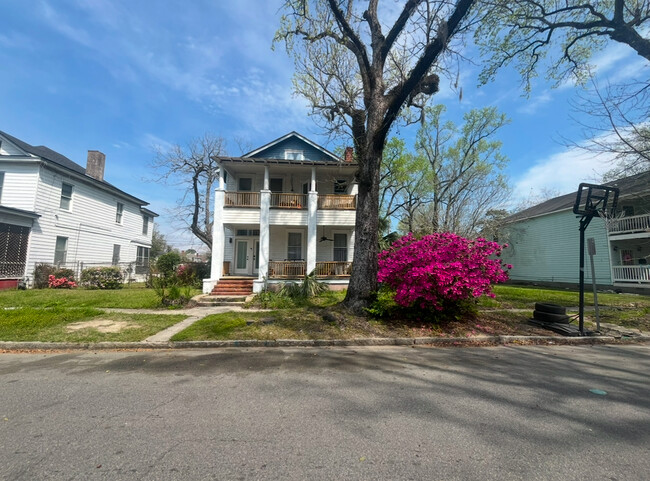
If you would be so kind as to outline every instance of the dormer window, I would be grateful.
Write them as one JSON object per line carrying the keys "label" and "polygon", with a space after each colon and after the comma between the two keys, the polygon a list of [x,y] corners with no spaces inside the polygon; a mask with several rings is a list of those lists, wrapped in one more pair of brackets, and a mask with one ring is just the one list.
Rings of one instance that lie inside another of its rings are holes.
{"label": "dormer window", "polygon": [[285,159],[288,160],[304,160],[304,151],[302,150],[298,150],[289,149],[285,150]]}

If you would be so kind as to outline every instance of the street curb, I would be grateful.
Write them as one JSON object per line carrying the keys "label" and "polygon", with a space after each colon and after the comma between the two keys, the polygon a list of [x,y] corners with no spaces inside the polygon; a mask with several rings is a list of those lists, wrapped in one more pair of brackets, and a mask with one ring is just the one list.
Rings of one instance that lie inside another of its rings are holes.
{"label": "street curb", "polygon": [[517,336],[501,335],[470,338],[462,337],[441,338],[437,337],[402,338],[372,338],[317,340],[280,339],[274,340],[244,340],[157,342],[110,342],[88,343],[24,342],[0,341],[0,351],[34,351],[87,350],[147,350],[172,349],[275,347],[354,347],[377,346],[422,346],[451,347],[466,346],[485,347],[485,346],[538,344],[553,345],[634,344],[650,342],[650,336],[641,336],[626,338],[618,338],[611,336],[569,337],[543,336]]}

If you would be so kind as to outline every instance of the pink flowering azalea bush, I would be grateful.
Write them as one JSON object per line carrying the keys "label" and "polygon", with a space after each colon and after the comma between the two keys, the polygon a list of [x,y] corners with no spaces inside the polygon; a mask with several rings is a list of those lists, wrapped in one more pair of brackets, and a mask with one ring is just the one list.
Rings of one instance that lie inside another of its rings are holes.
{"label": "pink flowering azalea bush", "polygon": [[48,288],[74,288],[78,286],[73,280],[69,280],[67,277],[63,277],[57,278],[53,275],[48,275]]}
{"label": "pink flowering azalea bush", "polygon": [[384,288],[388,287],[393,294],[393,300],[399,306],[420,311],[442,311],[465,301],[485,295],[495,297],[490,287],[494,284],[504,282],[509,278],[507,270],[513,266],[502,263],[499,257],[503,248],[508,246],[482,239],[470,240],[451,233],[435,233],[418,239],[409,234],[396,241],[390,248],[379,254],[378,280]]}

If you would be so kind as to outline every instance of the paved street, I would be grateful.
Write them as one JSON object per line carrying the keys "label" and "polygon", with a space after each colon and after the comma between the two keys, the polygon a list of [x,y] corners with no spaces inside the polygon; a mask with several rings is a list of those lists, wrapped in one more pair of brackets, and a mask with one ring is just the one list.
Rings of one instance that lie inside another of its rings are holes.
{"label": "paved street", "polygon": [[305,349],[238,349],[140,352],[79,352],[55,354],[0,354],[0,480],[132,480],[247,479],[488,480],[647,480],[650,472],[650,346],[550,347],[438,349],[400,347]]}

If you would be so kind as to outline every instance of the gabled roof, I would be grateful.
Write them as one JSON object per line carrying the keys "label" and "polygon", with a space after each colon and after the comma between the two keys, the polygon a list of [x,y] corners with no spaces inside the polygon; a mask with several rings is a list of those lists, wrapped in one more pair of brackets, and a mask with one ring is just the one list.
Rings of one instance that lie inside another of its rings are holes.
{"label": "gabled roof", "polygon": [[[562,211],[572,209],[577,197],[577,191],[554,198],[514,214],[505,219],[505,222],[509,223]],[[604,185],[620,188],[620,198],[623,198],[644,193],[650,193],[650,171],[605,183]]]}
{"label": "gabled roof", "polygon": [[20,149],[27,153],[40,158],[45,161],[54,165],[84,176],[86,180],[104,188],[118,193],[141,205],[148,205],[150,204],[132,195],[127,193],[105,181],[96,179],[86,174],[86,169],[81,166],[70,159],[55,151],[45,146],[33,146],[0,130],[0,135],[4,137],[10,142],[15,145]]}
{"label": "gabled roof", "polygon": [[[252,159],[269,160],[274,158],[264,154],[280,143],[292,138],[298,139],[300,141],[321,152],[328,159],[327,162],[341,163],[342,159],[331,152],[300,134],[294,131],[293,131],[241,156],[241,158]],[[302,161],[306,163],[311,161]],[[320,164],[325,161],[319,161]]]}

